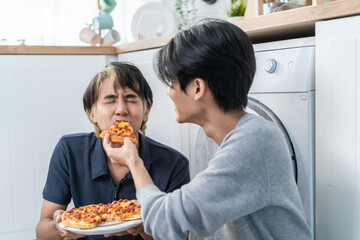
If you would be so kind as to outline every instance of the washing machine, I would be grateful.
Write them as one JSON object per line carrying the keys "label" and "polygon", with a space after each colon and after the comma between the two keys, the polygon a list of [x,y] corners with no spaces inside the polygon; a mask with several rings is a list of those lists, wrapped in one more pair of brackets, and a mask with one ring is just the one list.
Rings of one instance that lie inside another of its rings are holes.
{"label": "washing machine", "polygon": [[[315,114],[314,108],[315,104],[314,64],[315,40],[313,37],[304,38],[272,42],[256,44],[254,46],[257,68],[253,83],[249,92],[248,99],[248,105],[246,111],[257,114],[276,124],[282,132],[287,143],[292,158],[294,174],[300,194],[307,220],[312,230],[314,240],[314,159],[315,155],[314,148],[315,138],[314,134]],[[208,138],[200,127],[196,138],[195,151],[195,157],[190,163],[190,171],[192,178],[198,172],[206,168],[208,162],[216,152],[217,146],[212,139]]]}
{"label": "washing machine", "polygon": [[252,111],[274,123],[280,128],[286,140],[293,162],[294,174],[300,194],[307,220],[311,228],[314,237],[314,179],[315,137],[314,133],[315,115],[315,98],[314,65],[315,39],[312,37],[259,44],[254,45],[257,68],[252,86],[249,92],[249,102],[247,107],[248,111]]}

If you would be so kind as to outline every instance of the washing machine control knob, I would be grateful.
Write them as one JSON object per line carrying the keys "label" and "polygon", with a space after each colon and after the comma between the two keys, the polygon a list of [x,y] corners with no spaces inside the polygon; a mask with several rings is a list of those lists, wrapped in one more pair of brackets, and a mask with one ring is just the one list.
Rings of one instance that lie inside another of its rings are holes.
{"label": "washing machine control knob", "polygon": [[264,68],[266,72],[271,73],[272,73],[276,70],[277,64],[276,60],[272,59],[267,59],[264,64]]}

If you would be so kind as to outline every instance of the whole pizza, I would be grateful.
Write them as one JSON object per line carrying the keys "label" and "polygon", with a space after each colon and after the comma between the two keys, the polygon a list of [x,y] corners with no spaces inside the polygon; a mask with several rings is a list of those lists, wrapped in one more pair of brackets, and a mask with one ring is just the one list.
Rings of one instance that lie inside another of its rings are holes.
{"label": "whole pizza", "polygon": [[141,207],[139,203],[136,199],[134,200],[121,199],[107,204],[102,204],[102,203],[83,206],[78,208],[73,208],[66,211],[62,214],[61,219],[62,222],[65,226],[78,228],[83,229],[89,229],[94,228],[101,224],[112,222],[117,222],[135,220],[141,219]]}

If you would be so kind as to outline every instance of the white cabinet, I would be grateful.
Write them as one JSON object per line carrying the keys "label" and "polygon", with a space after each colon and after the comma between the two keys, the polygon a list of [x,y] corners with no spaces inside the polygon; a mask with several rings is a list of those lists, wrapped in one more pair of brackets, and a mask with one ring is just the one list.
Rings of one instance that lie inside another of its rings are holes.
{"label": "white cabinet", "polygon": [[82,102],[82,95],[93,76],[99,71],[103,69],[111,57],[116,60],[115,56],[93,55],[76,56],[72,55],[0,55],[0,107],[1,111],[0,118],[1,133],[0,142],[0,189],[1,193],[0,204],[2,208],[2,215],[7,217],[0,217],[0,239],[35,239],[35,228],[40,216],[42,200],[42,191],[45,183],[50,158],[55,145],[62,135],[77,132],[88,132],[94,130],[83,109]]}
{"label": "white cabinet", "polygon": [[167,95],[167,86],[159,80],[154,71],[153,64],[153,59],[158,49],[149,50],[120,54],[119,57],[119,61],[123,61],[132,63],[140,69],[151,88],[153,93],[153,107],[152,107],[147,125],[146,135],[153,139],[169,146],[184,154],[190,161],[194,156],[195,137],[196,137],[198,127],[193,124],[181,124],[177,123],[176,118],[175,108],[172,101]]}
{"label": "white cabinet", "polygon": [[360,206],[359,202],[360,196],[360,16],[346,18],[320,22],[316,24],[316,240],[336,240],[340,239],[353,240],[360,240]]}

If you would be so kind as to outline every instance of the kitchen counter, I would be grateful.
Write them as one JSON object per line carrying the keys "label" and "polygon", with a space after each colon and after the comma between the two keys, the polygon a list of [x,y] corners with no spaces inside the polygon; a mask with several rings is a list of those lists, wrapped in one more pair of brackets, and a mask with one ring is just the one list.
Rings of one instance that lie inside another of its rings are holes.
{"label": "kitchen counter", "polygon": [[[315,36],[315,23],[319,21],[336,18],[360,14],[360,0],[339,0],[332,2],[315,6],[309,6],[260,16],[235,22],[233,23],[245,31],[250,37],[254,43],[294,38],[296,37]],[[91,54],[103,54],[108,55],[154,48],[160,47],[166,44],[175,34],[149,39],[141,40],[129,43],[122,44],[112,47],[74,47],[34,46],[0,46],[0,54],[59,54],[78,54],[82,55]]]}

